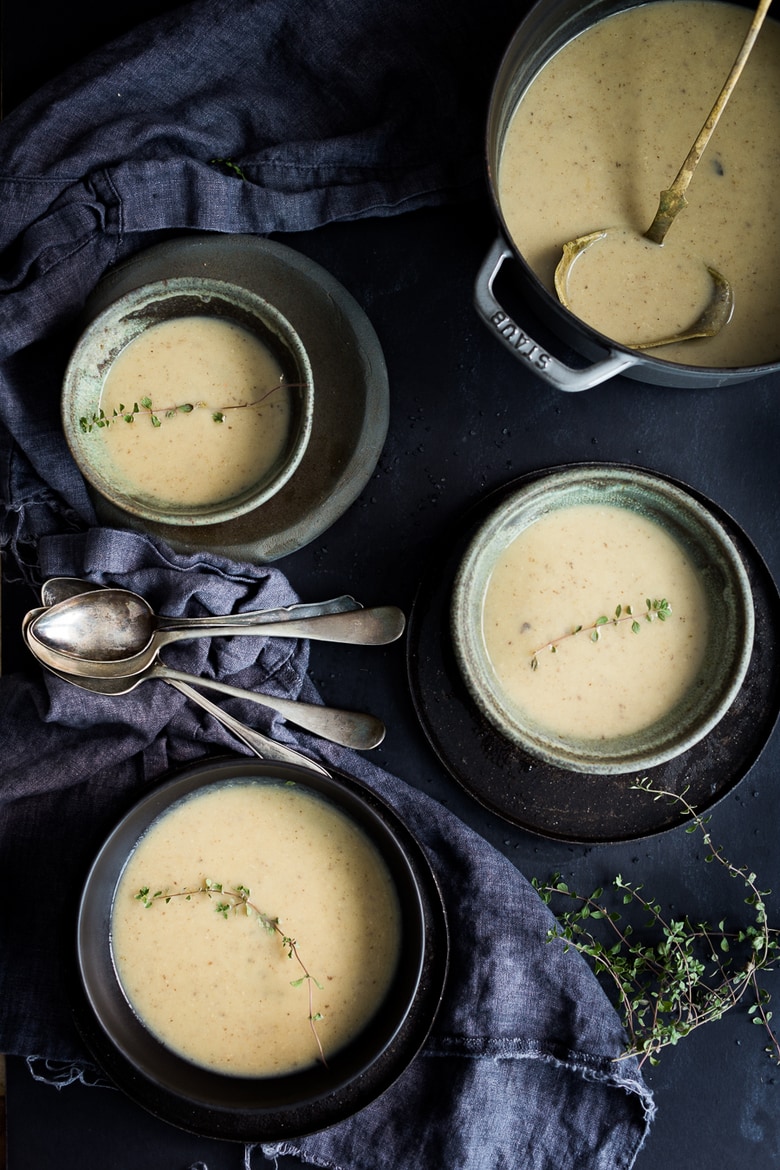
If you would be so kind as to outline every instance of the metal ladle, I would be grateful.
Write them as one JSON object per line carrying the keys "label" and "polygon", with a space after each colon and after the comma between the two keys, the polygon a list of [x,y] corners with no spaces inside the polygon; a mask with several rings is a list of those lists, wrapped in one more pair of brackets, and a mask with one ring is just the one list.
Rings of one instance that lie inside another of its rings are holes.
{"label": "metal ladle", "polygon": [[[677,175],[671,186],[661,193],[659,205],[654,219],[643,237],[651,242],[661,246],[675,218],[688,204],[686,193],[698,164],[737,83],[760,31],[772,0],[760,0],[745,38],[726,81]],[[734,304],[733,290],[725,277],[712,267],[707,266],[713,285],[712,297],[701,316],[683,332],[657,340],[633,344],[629,348],[644,350],[692,339],[713,336],[725,326],[732,316]],[[604,228],[579,237],[563,245],[563,253],[555,272],[555,289],[562,304],[570,309],[568,298],[568,282],[572,266],[587,249],[607,236],[612,229]]]}
{"label": "metal ladle", "polygon": [[[155,659],[145,669],[130,676],[123,674],[123,663],[102,663],[105,672],[98,680],[112,679],[115,685],[112,689],[112,694],[126,694],[146,680],[160,680],[197,686],[251,702],[276,711],[288,721],[325,739],[358,750],[366,750],[377,746],[385,738],[386,730],[383,722],[373,715],[262,694],[215,680],[189,674],[166,666]],[[74,672],[72,668],[76,660],[43,646],[31,634],[32,624],[42,615],[37,611],[32,611],[24,632],[26,644],[37,660],[55,673],[65,674],[70,682],[80,678],[95,681],[98,676]]]}
{"label": "metal ladle", "polygon": [[309,617],[299,617],[286,610],[266,611],[260,621],[244,622],[228,618],[176,618],[158,617],[143,597],[129,590],[106,588],[72,596],[43,611],[29,624],[29,637],[46,647],[72,659],[71,672],[90,677],[113,677],[116,672],[103,668],[121,663],[124,676],[139,672],[151,664],[163,645],[191,638],[229,636],[269,636],[311,639],[359,645],[385,645],[401,636],[406,622],[402,611],[392,605],[337,613],[318,613]]}
{"label": "metal ladle", "polygon": [[[316,761],[285,744],[281,743],[246,725],[187,684],[176,680],[165,680],[173,687],[209,714],[249,748],[259,758],[297,764],[327,776],[329,771]],[[47,607],[70,596],[93,590],[95,585],[77,578],[59,577],[45,582],[41,591],[42,603]],[[124,691],[124,682],[110,679],[91,679],[74,676],[47,666],[49,671],[65,681],[91,692],[110,696],[120,694]],[[37,611],[31,611],[23,620],[22,627],[23,635],[27,641],[26,631],[30,621]]]}

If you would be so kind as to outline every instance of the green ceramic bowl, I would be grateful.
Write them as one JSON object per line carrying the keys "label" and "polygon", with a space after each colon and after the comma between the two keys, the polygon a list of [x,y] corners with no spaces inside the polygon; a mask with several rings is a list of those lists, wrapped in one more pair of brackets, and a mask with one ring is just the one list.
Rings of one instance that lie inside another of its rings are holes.
{"label": "green ceramic bowl", "polygon": [[[451,604],[451,631],[459,670],[477,707],[505,738],[539,759],[573,772],[602,774],[639,773],[680,755],[708,734],[728,710],[743,682],[751,656],[754,632],[754,615],[751,589],[742,561],[725,531],[707,508],[682,489],[649,472],[614,466],[590,466],[545,474],[512,494],[491,514],[472,538],[457,573]],[[509,697],[491,662],[483,635],[483,606],[490,577],[505,549],[522,531],[553,510],[584,503],[629,509],[656,523],[682,546],[703,587],[709,618],[703,660],[697,675],[675,707],[645,729],[613,738],[593,739],[560,736],[532,721]]]}
{"label": "green ceramic bowl", "polygon": [[[297,333],[283,315],[261,296],[228,282],[201,277],[186,276],[159,281],[131,291],[107,307],[85,330],[78,342],[67,367],[62,390],[61,409],[62,426],[73,457],[89,485],[104,498],[132,515],[161,525],[206,525],[229,521],[264,504],[291,479],[303,458],[312,430],[314,403],[314,383],[308,355]],[[162,502],[130,486],[118,476],[110,454],[97,429],[85,431],[82,420],[91,419],[100,408],[101,392],[112,365],[123,350],[146,330],[173,319],[195,316],[228,321],[253,334],[273,355],[283,371],[291,401],[291,417],[285,445],[273,465],[265,468],[258,462],[258,480],[230,497],[211,504],[172,504]]]}

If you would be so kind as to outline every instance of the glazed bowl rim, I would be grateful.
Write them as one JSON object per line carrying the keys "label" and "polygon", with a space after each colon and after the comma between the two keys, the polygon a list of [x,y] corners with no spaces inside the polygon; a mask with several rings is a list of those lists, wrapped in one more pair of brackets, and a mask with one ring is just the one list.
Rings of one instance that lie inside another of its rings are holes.
{"label": "glazed bowl rim", "polygon": [[[532,756],[569,772],[615,774],[655,767],[684,753],[711,732],[732,704],[744,680],[751,657],[755,626],[752,592],[746,569],[732,541],[708,508],[681,487],[647,470],[608,464],[589,464],[561,469],[527,483],[508,496],[480,525],[468,544],[455,575],[450,604],[450,635],[459,672],[472,700],[485,718],[508,740]],[[489,577],[496,559],[515,535],[552,508],[565,506],[575,492],[593,493],[595,501],[608,503],[613,495],[620,501],[630,498],[665,528],[669,523],[673,534],[695,558],[711,607],[723,590],[725,606],[732,620],[727,624],[710,622],[707,650],[697,680],[714,671],[714,689],[692,686],[680,708],[679,722],[660,720],[644,731],[602,742],[555,735],[527,720],[506,695],[492,670],[482,633],[482,607]]]}
{"label": "glazed bowl rim", "polygon": [[[127,291],[100,311],[81,332],[69,357],[62,383],[60,417],[67,445],[78,468],[91,488],[113,505],[138,518],[160,525],[200,526],[227,523],[263,505],[291,480],[304,458],[312,433],[315,401],[314,380],[310,358],[297,331],[284,314],[262,295],[232,282],[208,276],[182,275],[149,282]],[[212,505],[182,506],[156,505],[152,499],[136,495],[111,476],[110,459],[100,459],[101,451],[86,432],[82,420],[97,409],[104,378],[119,354],[138,336],[162,321],[199,315],[235,322],[266,343],[270,342],[296,372],[293,401],[294,412],[290,438],[282,458],[253,485],[233,497]],[[217,303],[223,307],[220,313],[213,311]],[[164,315],[159,317],[154,312],[157,306]]]}

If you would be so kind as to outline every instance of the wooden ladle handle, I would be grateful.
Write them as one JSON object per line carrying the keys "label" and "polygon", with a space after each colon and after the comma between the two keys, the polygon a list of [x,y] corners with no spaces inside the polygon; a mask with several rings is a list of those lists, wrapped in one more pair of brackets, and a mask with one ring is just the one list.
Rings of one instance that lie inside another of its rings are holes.
{"label": "wooden ladle handle", "polygon": [[772,0],[760,0],[741,48],[735,60],[730,73],[717,99],[670,188],[661,192],[659,205],[654,219],[644,236],[653,243],[662,244],[671,225],[678,213],[687,206],[686,192],[698,164],[741,74],[757,38]]}

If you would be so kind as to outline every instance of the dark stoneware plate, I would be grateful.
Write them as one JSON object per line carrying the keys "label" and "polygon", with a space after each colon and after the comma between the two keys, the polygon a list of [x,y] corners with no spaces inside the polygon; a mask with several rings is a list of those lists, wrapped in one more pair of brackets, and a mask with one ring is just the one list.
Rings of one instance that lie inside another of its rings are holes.
{"label": "dark stoneware plate", "polygon": [[[417,593],[408,624],[407,667],[415,710],[430,743],[454,779],[481,804],[511,824],[548,838],[592,844],[634,840],[683,824],[686,813],[673,801],[657,800],[631,787],[639,777],[633,774],[599,775],[573,773],[536,760],[502,736],[482,715],[468,693],[455,658],[449,624],[452,587],[462,556],[474,532],[503,499],[523,484],[560,469],[554,468],[514,480],[476,503],[444,541]],[[687,485],[677,483],[711,510],[733,541],[744,562],[753,593],[755,613],[755,635],[753,652],[744,682],[730,710],[706,738],[680,756],[645,773],[659,787],[677,794],[686,791],[687,798],[700,812],[709,809],[744,778],[758,758],[775,725],[780,707],[780,597],[765,563],[746,535],[727,514]]]}
{"label": "dark stoneware plate", "polygon": [[225,280],[263,296],[290,321],[308,351],[315,383],[314,423],[308,448],[294,476],[276,496],[248,514],[223,523],[198,527],[162,525],[141,521],[95,494],[92,498],[99,517],[104,524],[139,529],[159,537],[180,552],[210,550],[240,561],[270,563],[301,548],[329,528],[357,498],[375,469],[386,438],[389,416],[389,394],[384,356],[372,325],[350,293],[321,266],[286,246],[258,236],[207,233],[173,239],[143,251],[105,276],[87,302],[85,325],[114,300],[141,285],[174,277],[198,275]]}
{"label": "dark stoneware plate", "polygon": [[[251,1142],[275,1141],[316,1131],[348,1117],[380,1096],[413,1060],[426,1039],[441,1001],[448,962],[448,939],[445,912],[436,880],[420,845],[394,811],[362,783],[340,772],[327,777],[300,767],[234,757],[208,760],[185,768],[147,794],[119,821],[96,857],[82,892],[76,936],[76,966],[73,992],[75,1017],[84,1041],[107,1076],[134,1101],[162,1120],[205,1137]],[[114,892],[129,855],[148,826],[174,803],[202,788],[232,782],[238,778],[300,784],[335,805],[358,824],[378,848],[393,878],[401,908],[403,956],[382,1009],[354,1040],[329,1057],[327,1068],[319,1064],[287,1076],[264,1078],[229,1076],[192,1064],[161,1044],[141,1023],[124,996],[114,970],[110,941],[110,923]]]}

